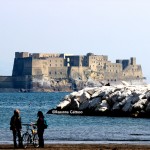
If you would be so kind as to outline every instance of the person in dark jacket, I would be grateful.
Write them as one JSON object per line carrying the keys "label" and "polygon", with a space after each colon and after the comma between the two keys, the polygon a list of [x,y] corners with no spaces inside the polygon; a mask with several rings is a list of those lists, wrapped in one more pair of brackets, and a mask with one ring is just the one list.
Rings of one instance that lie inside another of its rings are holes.
{"label": "person in dark jacket", "polygon": [[[10,130],[12,130],[13,136],[14,147],[17,148],[17,146],[22,147],[22,146],[21,131],[22,127],[20,113],[18,109],[16,109],[15,111],[14,109],[14,114],[11,118],[10,123]],[[19,142],[17,145],[17,136],[18,138],[18,142]]]}
{"label": "person in dark jacket", "polygon": [[39,147],[44,148],[44,140],[43,136],[44,132],[44,116],[42,112],[43,111],[38,111],[37,116],[38,116],[37,125],[37,131],[39,139]]}

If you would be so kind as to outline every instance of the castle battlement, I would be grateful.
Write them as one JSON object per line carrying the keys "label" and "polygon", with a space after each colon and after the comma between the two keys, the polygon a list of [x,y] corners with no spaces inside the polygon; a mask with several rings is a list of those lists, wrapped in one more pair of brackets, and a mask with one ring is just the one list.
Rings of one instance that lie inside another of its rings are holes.
{"label": "castle battlement", "polygon": [[[35,86],[41,86],[41,81],[46,83],[46,84],[52,81],[57,83],[61,83],[64,85],[71,81],[74,83],[76,81],[81,81],[85,83],[90,80],[101,82],[101,81],[105,81],[109,82],[111,81],[130,80],[143,79],[142,68],[140,64],[136,64],[136,58],[132,57],[129,59],[117,59],[116,62],[112,62],[109,60],[107,55],[96,55],[92,53],[88,53],[84,55],[77,55],[69,54],[61,53],[63,54],[51,53],[38,53],[20,52],[16,52],[15,55],[13,68],[11,81],[14,83],[10,85],[16,88],[20,87],[27,88],[32,88]],[[4,82],[7,83],[9,82]]]}
{"label": "castle battlement", "polygon": [[107,55],[96,55],[92,53],[88,53],[85,55],[78,55],[62,54],[52,53],[54,54],[40,53],[31,53],[33,54],[26,52],[16,52],[15,55],[13,71],[12,75],[15,76],[22,76],[26,75],[33,76],[46,76],[52,79],[70,78],[77,79],[79,78],[83,80],[88,80],[88,78],[92,78],[95,80],[123,80],[128,79],[143,78],[141,65],[137,65],[136,62],[136,58],[134,57],[129,58],[131,59],[118,59],[117,58],[116,63],[113,63],[109,60]]}
{"label": "castle battlement", "polygon": [[12,76],[0,76],[0,89],[4,88],[17,89],[25,89],[22,91],[30,91],[34,90],[41,91],[45,90],[50,91],[63,91],[78,90],[88,86],[96,86],[102,83],[106,83],[110,82],[113,83],[117,83],[123,80],[132,82],[133,81],[139,82],[144,80],[144,76],[143,78],[142,68],[140,64],[136,64],[136,58],[132,57],[128,59],[117,59],[116,62],[112,62],[109,60],[107,55],[96,55],[93,53],[88,53],[84,55],[77,55],[61,53],[62,54],[52,53],[38,53],[20,52],[16,52],[15,55]]}

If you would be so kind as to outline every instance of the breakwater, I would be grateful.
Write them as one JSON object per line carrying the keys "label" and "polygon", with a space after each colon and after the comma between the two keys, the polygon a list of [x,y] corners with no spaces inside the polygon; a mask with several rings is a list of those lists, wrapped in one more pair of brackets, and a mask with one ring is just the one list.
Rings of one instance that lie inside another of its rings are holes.
{"label": "breakwater", "polygon": [[[115,85],[103,86],[99,87],[85,88],[79,91],[70,93],[71,94],[66,95],[63,99],[56,107],[56,108],[49,110],[48,113],[51,113],[59,111],[57,114],[62,114],[64,113],[60,113],[64,111],[69,112],[71,111],[80,112],[82,111],[82,113],[73,113],[76,115],[95,115],[114,116],[118,116],[139,117],[150,117],[150,85],[130,85],[125,82],[121,82],[123,83],[119,85]],[[70,114],[74,114],[72,113],[67,113]]]}

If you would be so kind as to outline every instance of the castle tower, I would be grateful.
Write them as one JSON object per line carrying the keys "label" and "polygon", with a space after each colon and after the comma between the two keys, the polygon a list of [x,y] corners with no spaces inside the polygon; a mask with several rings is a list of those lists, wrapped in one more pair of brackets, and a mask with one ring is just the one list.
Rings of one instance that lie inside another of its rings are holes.
{"label": "castle tower", "polygon": [[136,58],[135,57],[131,57],[130,61],[131,59],[131,65],[136,65]]}

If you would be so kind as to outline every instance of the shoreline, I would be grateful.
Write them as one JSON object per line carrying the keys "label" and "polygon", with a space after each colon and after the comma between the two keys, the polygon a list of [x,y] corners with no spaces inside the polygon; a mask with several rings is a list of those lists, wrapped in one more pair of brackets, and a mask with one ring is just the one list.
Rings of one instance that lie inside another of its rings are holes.
{"label": "shoreline", "polygon": [[[88,145],[93,144],[97,145],[98,144],[102,145],[109,144],[119,144],[117,145],[121,144],[134,145],[149,145],[150,147],[150,140],[109,140],[103,141],[105,140],[99,141],[92,140],[90,141],[66,141],[68,140],[64,141],[66,140],[60,141],[54,140],[48,141],[50,140],[46,140],[44,141],[45,145],[58,145],[56,144],[60,145],[58,144],[73,145],[78,145],[83,144]],[[12,145],[13,143],[13,141],[0,141],[0,145]]]}
{"label": "shoreline", "polygon": [[[150,145],[146,145],[134,144],[117,144],[113,143],[111,144],[45,144],[45,147],[43,148],[35,148],[31,145],[28,146],[27,149],[36,149],[40,150],[44,149],[49,150],[47,149],[54,150],[150,150]],[[0,144],[0,149],[14,149],[13,144]],[[22,148],[16,148],[19,149],[24,149]]]}
{"label": "shoreline", "polygon": [[[44,149],[51,150],[150,150],[150,141],[46,141],[45,139],[45,145]],[[13,145],[13,141],[1,141],[0,144],[0,149],[14,149]],[[44,148],[33,148],[35,147],[31,144],[26,148],[29,149],[35,149],[39,150]],[[16,148],[19,149],[25,149],[23,148]]]}

